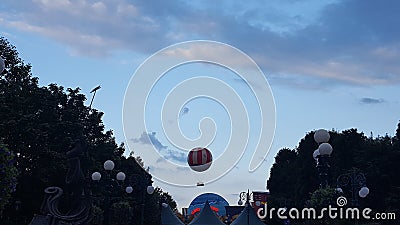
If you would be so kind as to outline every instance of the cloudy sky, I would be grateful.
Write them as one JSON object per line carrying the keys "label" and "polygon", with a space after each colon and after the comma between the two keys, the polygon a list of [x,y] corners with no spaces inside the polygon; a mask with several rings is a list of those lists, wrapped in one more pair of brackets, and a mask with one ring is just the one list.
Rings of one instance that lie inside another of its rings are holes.
{"label": "cloudy sky", "polygon": [[[400,104],[398,94],[400,90],[400,20],[400,2],[395,0],[380,1],[364,0],[322,0],[217,1],[159,1],[110,0],[106,1],[76,0],[2,0],[0,7],[0,34],[16,46],[22,58],[33,65],[33,74],[39,77],[41,86],[55,83],[67,87],[79,87],[90,99],[90,90],[98,85],[102,86],[96,96],[93,107],[105,112],[104,121],[108,129],[114,130],[117,141],[136,144],[135,150],[156,147],[165,158],[178,164],[184,162],[186,153],[182,153],[165,132],[164,121],[150,119],[145,129],[134,136],[124,136],[122,113],[125,93],[133,75],[146,59],[158,51],[171,45],[187,41],[208,40],[226,44],[239,50],[251,57],[265,75],[273,94],[276,111],[276,129],[272,146],[259,168],[251,174],[247,169],[254,150],[251,143],[240,161],[222,178],[203,187],[180,187],[166,184],[156,180],[155,184],[170,192],[181,207],[186,207],[199,192],[219,192],[233,205],[237,200],[237,193],[246,189],[265,190],[265,184],[274,155],[282,147],[294,148],[305,133],[320,128],[342,130],[354,127],[368,135],[393,135],[400,116]],[[181,105],[176,114],[179,121],[181,132],[194,141],[199,134],[199,121],[205,117],[214,117],[211,125],[215,159],[224,154],[224,141],[229,142],[229,121],[230,115],[218,102],[200,98]],[[241,78],[220,67],[194,65],[182,71],[176,70],[172,75],[166,74],[152,89],[146,109],[153,112],[161,111],[158,93],[168,93],[185,79],[194,78],[205,74],[225,82],[244,98],[246,108],[258,105],[239,86]],[[256,116],[255,122],[248,123],[256,128],[250,135],[249,141],[261,129],[256,125],[262,118]],[[148,119],[152,116],[162,117],[149,112]],[[255,109],[248,109],[249,114],[253,113]],[[163,171],[172,174],[178,171]],[[182,174],[186,173],[186,169],[181,169]],[[152,167],[154,162],[147,162]]]}

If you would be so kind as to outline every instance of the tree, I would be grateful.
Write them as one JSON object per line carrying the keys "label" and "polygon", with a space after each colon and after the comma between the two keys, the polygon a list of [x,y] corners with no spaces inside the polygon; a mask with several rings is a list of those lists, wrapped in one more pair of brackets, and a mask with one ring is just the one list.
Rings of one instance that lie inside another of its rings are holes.
{"label": "tree", "polygon": [[336,198],[339,194],[336,190],[335,188],[330,187],[326,187],[324,188],[320,188],[316,190],[311,194],[309,204],[310,207],[313,207],[317,209],[321,209],[322,207],[326,207],[329,205],[334,205],[336,200]]}
{"label": "tree", "polygon": [[399,121],[396,131],[396,136],[397,140],[400,140],[400,123]]}
{"label": "tree", "polygon": [[[366,178],[366,184],[371,191],[366,198],[360,200],[360,206],[366,206],[378,211],[382,211],[399,212],[400,206],[400,178],[397,173],[400,169],[400,151],[398,137],[400,123],[395,137],[391,137],[387,135],[382,137],[368,137],[354,129],[345,130],[340,133],[335,131],[330,132],[331,137],[329,141],[333,148],[333,152],[330,158],[330,166],[329,183],[331,188],[336,188],[337,179],[340,175],[354,170],[362,172]],[[267,182],[267,186],[271,194],[271,199],[269,203],[282,207],[283,201],[292,201],[294,205],[301,208],[310,204],[311,200],[315,203],[319,199],[325,199],[329,198],[329,191],[323,190],[319,190],[318,177],[316,165],[312,156],[313,151],[318,147],[313,138],[314,132],[310,132],[301,140],[298,147],[292,150],[286,148],[279,151],[272,166],[269,178]],[[323,196],[321,193],[328,194]]]}
{"label": "tree", "polygon": [[270,178],[267,182],[267,186],[272,195],[272,201],[278,205],[289,204],[288,202],[291,201],[293,205],[295,201],[294,197],[295,191],[296,184],[295,186],[296,180],[292,178],[298,176],[298,170],[296,167],[296,161],[298,157],[296,151],[285,148],[280,150],[275,158],[275,162],[272,167],[270,171]]}
{"label": "tree", "polygon": [[[11,204],[18,200],[22,202],[20,216],[26,216],[25,221],[29,221],[34,213],[38,213],[42,201],[44,188],[51,186],[58,186],[63,187],[65,183],[66,165],[66,153],[76,139],[84,137],[88,145],[88,150],[82,162],[82,169],[88,174],[102,167],[102,163],[109,158],[119,162],[125,149],[123,145],[117,146],[112,131],[106,131],[102,119],[103,113],[85,106],[86,97],[80,93],[80,88],[66,88],[53,84],[43,87],[38,86],[38,78],[31,76],[31,65],[25,63],[18,56],[17,50],[5,38],[0,38],[0,56],[5,59],[6,68],[0,75],[0,124],[0,136],[9,149],[15,154],[16,166],[19,172],[17,186]],[[7,207],[6,214],[12,215],[14,207]]]}
{"label": "tree", "polygon": [[0,185],[0,219],[2,216],[2,212],[5,206],[8,202],[11,196],[11,195],[15,190],[17,182],[17,178],[18,172],[15,166],[14,154],[10,151],[8,149],[0,140],[0,178],[1,176]]}
{"label": "tree", "polygon": [[[84,138],[88,148],[86,153],[81,160],[81,166],[89,182],[91,172],[103,170],[103,163],[109,159],[113,160],[118,168],[126,172],[128,178],[135,173],[146,180],[138,188],[144,191],[147,186],[152,184],[152,177],[143,167],[144,163],[139,156],[131,155],[127,158],[123,156],[125,149],[124,144],[117,145],[112,130],[106,131],[102,119],[104,113],[85,105],[86,96],[80,93],[80,88],[65,88],[56,84],[41,87],[38,83],[38,78],[31,75],[31,64],[26,64],[19,58],[16,48],[4,38],[0,37],[0,56],[5,60],[6,68],[0,75],[0,137],[9,150],[15,154],[15,166],[19,172],[17,178],[18,183],[10,201],[4,212],[5,217],[19,217],[19,221],[25,224],[32,219],[33,213],[38,213],[42,202],[44,188],[51,186],[65,187],[66,161],[66,152],[72,147],[72,143],[77,139]],[[145,198],[146,203],[145,218],[152,224],[160,224],[159,218],[152,216],[159,214],[159,204],[161,197],[166,197],[170,205],[176,208],[176,204],[170,195],[158,188],[154,194]],[[139,192],[135,192],[128,198],[133,217],[139,215],[141,210],[137,203],[142,196]],[[17,202],[21,202],[21,210],[17,216],[13,205]],[[121,202],[116,202],[115,207],[123,208],[127,206],[125,200]],[[94,207],[99,214],[102,210],[100,205]],[[99,189],[98,193],[101,200],[103,192]],[[116,191],[113,195],[117,196],[121,194]],[[18,174],[11,172],[10,176]]]}
{"label": "tree", "polygon": [[177,205],[175,201],[174,201],[169,193],[165,192],[163,192],[161,188],[157,187],[154,192],[153,195],[146,195],[145,213],[144,220],[144,224],[159,224],[161,225],[161,205],[163,202],[168,204],[171,208],[172,210],[177,211],[176,207]]}

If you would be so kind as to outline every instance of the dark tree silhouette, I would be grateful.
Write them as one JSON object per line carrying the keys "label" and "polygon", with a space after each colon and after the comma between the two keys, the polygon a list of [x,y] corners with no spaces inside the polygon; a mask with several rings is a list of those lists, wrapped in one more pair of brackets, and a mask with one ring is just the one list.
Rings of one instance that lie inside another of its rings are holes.
{"label": "dark tree silhouette", "polygon": [[[31,75],[31,64],[25,64],[23,60],[19,58],[16,48],[4,38],[0,37],[0,56],[5,59],[5,69],[0,75],[0,138],[15,155],[16,165],[19,172],[16,190],[3,213],[4,217],[15,217],[17,213],[21,223],[27,224],[34,214],[39,212],[45,188],[51,186],[66,187],[65,176],[67,172],[67,159],[66,154],[71,148],[75,140],[84,137],[88,152],[83,153],[80,164],[84,178],[89,181],[91,172],[102,170],[104,162],[109,159],[113,160],[117,166],[121,165],[121,170],[128,171],[128,167],[131,168],[130,173],[138,173],[148,177],[148,183],[152,184],[151,177],[135,160],[134,156],[127,158],[123,156],[125,149],[123,144],[117,145],[112,130],[106,130],[102,120],[103,113],[86,105],[86,96],[81,93],[79,88],[65,88],[56,84],[50,84],[46,86],[39,86],[38,78]],[[15,202],[20,202],[19,213],[15,211]],[[70,186],[75,182],[71,181]]]}
{"label": "dark tree silhouette", "polygon": [[[400,205],[400,176],[397,175],[400,168],[400,151],[398,137],[400,130],[400,123],[399,122],[395,138],[387,135],[382,137],[367,137],[355,129],[351,129],[340,132],[333,131],[329,132],[331,137],[329,141],[333,148],[333,152],[330,159],[330,170],[329,181],[330,187],[335,188],[338,176],[353,170],[359,171],[365,174],[366,178],[366,184],[370,190],[369,194],[366,198],[359,201],[361,206],[367,206],[377,211],[388,212],[395,212],[399,213]],[[310,204],[311,196],[316,196],[315,194],[319,187],[316,164],[312,156],[313,151],[318,147],[313,138],[314,132],[310,132],[300,141],[299,146],[295,149],[283,149],[278,152],[274,163],[270,172],[270,176],[267,182],[267,187],[270,191],[271,195],[271,203],[281,208],[285,203],[287,207],[291,206],[304,207]]]}

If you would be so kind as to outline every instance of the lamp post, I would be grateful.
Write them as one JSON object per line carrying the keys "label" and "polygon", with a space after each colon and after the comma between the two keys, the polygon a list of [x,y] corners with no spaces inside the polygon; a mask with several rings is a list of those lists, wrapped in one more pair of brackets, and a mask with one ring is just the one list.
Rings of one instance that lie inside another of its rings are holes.
{"label": "lamp post", "polygon": [[250,193],[249,190],[246,192],[241,192],[239,195],[238,205],[242,205],[243,203],[244,200],[246,205],[245,205],[246,207],[248,203],[249,204],[252,199],[253,195],[253,193]]}
{"label": "lamp post", "polygon": [[253,198],[253,193],[250,193],[248,189],[246,194],[246,192],[242,192],[239,194],[239,198],[238,205],[242,205],[244,200],[245,202],[246,211],[247,215],[246,213],[247,219],[247,225],[251,224],[250,223],[249,212],[250,208],[246,207],[249,206],[250,202]]}
{"label": "lamp post", "polygon": [[[364,198],[369,194],[369,189],[366,185],[366,180],[365,176],[362,172],[356,171],[354,168],[351,172],[340,175],[337,179],[337,186],[336,190],[341,193],[344,193],[343,188],[348,189],[351,193],[351,198],[352,206],[354,207],[358,207],[359,205],[358,199],[359,197]],[[356,219],[355,222],[356,225],[358,224],[358,219]]]}
{"label": "lamp post", "polygon": [[94,93],[91,100],[89,107],[91,109],[92,104],[97,91],[98,90],[102,87],[100,85],[96,87],[90,91],[90,93]]}
{"label": "lamp post", "polygon": [[329,163],[330,159],[330,156],[333,150],[332,146],[328,143],[328,142],[330,138],[329,132],[323,129],[318,129],[314,134],[314,139],[318,144],[319,145],[318,149],[313,152],[313,156],[314,158],[317,162],[317,166],[316,166],[319,174],[320,180],[320,187],[323,188],[328,186],[329,185],[328,178],[329,169],[330,167]]}
{"label": "lamp post", "polygon": [[19,216],[19,212],[21,208],[22,202],[20,200],[16,200],[14,204],[15,208],[16,216],[16,225],[20,224],[19,223],[19,220],[18,219],[20,215]]}
{"label": "lamp post", "polygon": [[[111,193],[113,189],[116,186],[121,189],[123,189],[122,183],[126,180],[126,176],[124,172],[118,172],[114,178],[112,178],[111,174],[114,168],[114,162],[111,160],[107,160],[103,166],[106,172],[105,180],[104,178],[103,182],[106,189],[105,193],[103,217],[103,225],[110,225],[110,218],[109,211],[111,204]],[[143,192],[142,197],[142,201],[141,206],[142,204],[141,217],[141,224],[143,225],[144,217],[144,203],[145,193],[152,194],[154,193],[154,187],[150,185],[146,187],[146,191],[139,189]],[[93,172],[92,175],[92,180],[96,182],[100,182],[102,176],[100,172]],[[138,174],[132,174],[131,177],[139,178],[137,183],[142,187],[146,184],[140,182],[146,182],[144,178]],[[130,184],[125,189],[126,194],[130,194],[133,192],[133,188]]]}
{"label": "lamp post", "polygon": [[[111,203],[110,199],[112,190],[117,186],[121,188],[124,181],[126,177],[125,173],[121,172],[118,172],[115,177],[115,179],[111,177],[113,169],[114,169],[114,162],[111,160],[107,160],[103,165],[105,171],[105,178],[102,180],[105,185],[105,197],[103,207],[103,225],[109,225],[110,223],[110,218],[109,211]],[[92,180],[96,182],[100,182],[102,176],[100,172],[93,172],[91,176]]]}
{"label": "lamp post", "polygon": [[[147,179],[144,177],[138,174],[133,174],[132,176],[131,174],[131,178],[135,179],[135,182],[137,186],[139,186],[139,188],[138,190],[142,192],[141,199],[141,222],[140,220],[141,225],[145,224],[144,223],[144,215],[145,201],[146,193],[150,195],[152,195],[153,194],[155,190],[153,186],[149,185],[145,188],[147,189],[145,191],[142,187],[148,184]],[[126,192],[128,193],[132,193],[133,191],[133,187],[129,185],[130,186],[126,187]]]}
{"label": "lamp post", "polygon": [[351,172],[340,175],[337,179],[337,188],[336,190],[341,193],[343,193],[343,188],[347,188],[351,193],[352,206],[357,207],[358,205],[358,197],[365,198],[369,193],[369,189],[366,185],[366,179],[364,174],[353,169]]}

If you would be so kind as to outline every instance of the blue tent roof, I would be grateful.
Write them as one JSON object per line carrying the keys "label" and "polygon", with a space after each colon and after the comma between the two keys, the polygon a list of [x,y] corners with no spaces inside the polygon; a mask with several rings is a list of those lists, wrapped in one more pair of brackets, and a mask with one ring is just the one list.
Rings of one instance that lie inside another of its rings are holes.
{"label": "blue tent roof", "polygon": [[184,224],[175,214],[169,206],[165,207],[162,207],[161,212],[161,224],[164,225],[184,225]]}
{"label": "blue tent roof", "polygon": [[222,222],[221,222],[212,210],[208,202],[207,200],[204,206],[199,215],[192,220],[189,224],[190,225],[226,225]]}
{"label": "blue tent roof", "polygon": [[251,204],[247,204],[247,205],[243,210],[236,220],[233,221],[231,225],[265,225],[265,223],[264,223],[259,219],[254,210],[250,205]]}

